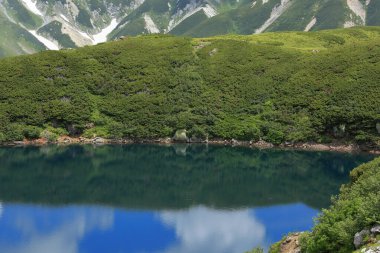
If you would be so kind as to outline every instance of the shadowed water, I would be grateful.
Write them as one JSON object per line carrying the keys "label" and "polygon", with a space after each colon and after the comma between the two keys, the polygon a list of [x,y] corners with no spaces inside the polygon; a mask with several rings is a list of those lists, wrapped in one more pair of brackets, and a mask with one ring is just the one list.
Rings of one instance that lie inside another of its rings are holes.
{"label": "shadowed water", "polygon": [[256,246],[267,247],[289,232],[310,229],[320,209],[329,205],[331,195],[337,193],[341,184],[347,182],[349,171],[361,163],[371,160],[373,156],[334,153],[273,150],[259,150],[236,147],[193,145],[160,146],[156,145],[75,146],[61,147],[56,146],[9,148],[0,148],[0,252],[47,252],[51,253],[120,252],[237,252],[241,253]]}

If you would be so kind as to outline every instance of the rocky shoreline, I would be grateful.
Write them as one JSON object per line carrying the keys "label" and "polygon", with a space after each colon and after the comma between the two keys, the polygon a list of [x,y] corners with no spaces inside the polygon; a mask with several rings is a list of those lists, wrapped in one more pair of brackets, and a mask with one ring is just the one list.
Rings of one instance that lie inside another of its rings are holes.
{"label": "rocky shoreline", "polygon": [[61,145],[80,144],[92,144],[96,145],[111,144],[145,144],[149,143],[164,144],[173,144],[177,143],[200,144],[222,145],[235,146],[241,146],[262,149],[278,148],[283,149],[318,151],[343,152],[346,153],[358,153],[363,152],[373,154],[380,155],[380,148],[376,148],[354,144],[339,142],[324,144],[311,142],[297,143],[284,143],[277,145],[261,140],[256,142],[252,141],[240,141],[232,139],[231,140],[215,139],[208,140],[190,139],[187,141],[177,141],[172,138],[144,139],[109,139],[98,137],[92,138],[61,136],[55,142],[50,142],[46,139],[42,138],[38,139],[9,142],[0,144],[3,146],[39,146],[51,144]]}

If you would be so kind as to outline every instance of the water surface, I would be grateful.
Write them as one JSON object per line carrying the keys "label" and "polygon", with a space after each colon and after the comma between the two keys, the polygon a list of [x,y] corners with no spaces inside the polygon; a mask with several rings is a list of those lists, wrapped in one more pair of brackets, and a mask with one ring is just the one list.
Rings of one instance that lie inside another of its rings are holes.
{"label": "water surface", "polygon": [[371,160],[373,156],[333,153],[272,150],[260,150],[238,147],[191,145],[160,146],[156,145],[74,146],[61,147],[55,146],[8,148],[0,148],[0,252],[56,253],[119,252],[176,252],[241,253],[256,246],[267,247],[289,232],[307,230],[312,227],[314,217],[319,213],[320,209],[329,205],[331,195],[337,193],[341,184],[347,182],[349,171],[361,163]]}

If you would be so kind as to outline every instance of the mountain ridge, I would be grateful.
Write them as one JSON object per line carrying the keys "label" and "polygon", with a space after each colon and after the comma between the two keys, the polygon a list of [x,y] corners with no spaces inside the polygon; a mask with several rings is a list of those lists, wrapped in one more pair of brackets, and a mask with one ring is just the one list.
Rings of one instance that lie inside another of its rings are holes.
{"label": "mountain ridge", "polygon": [[[53,50],[91,45],[117,39],[124,36],[154,33],[168,33],[196,37],[206,37],[231,33],[236,34],[249,34],[284,30],[307,31],[368,25],[380,25],[380,1],[368,0],[223,0],[164,0],[79,0],[0,0],[0,34],[12,34],[6,38],[0,39],[0,56],[15,55],[41,51],[41,48]],[[24,43],[20,46],[20,36],[25,38],[28,43]]]}

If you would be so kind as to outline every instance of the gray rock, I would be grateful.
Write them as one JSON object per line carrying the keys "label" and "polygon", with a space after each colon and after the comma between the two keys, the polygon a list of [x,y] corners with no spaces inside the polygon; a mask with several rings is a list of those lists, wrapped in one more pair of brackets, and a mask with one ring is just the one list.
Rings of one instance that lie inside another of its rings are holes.
{"label": "gray rock", "polygon": [[370,232],[373,234],[378,235],[376,234],[380,234],[380,225],[375,225],[375,226],[371,228]]}
{"label": "gray rock", "polygon": [[239,141],[238,141],[234,139],[232,139],[231,142],[233,146],[236,146],[240,144]]}
{"label": "gray rock", "polygon": [[366,236],[370,235],[370,231],[366,229],[363,230],[355,234],[354,239],[354,244],[356,249],[360,248],[360,246],[362,246],[364,242],[363,241],[365,236]]}
{"label": "gray rock", "polygon": [[97,137],[93,139],[92,142],[96,144],[102,144],[106,143],[106,140],[100,137]]}
{"label": "gray rock", "polygon": [[346,130],[346,126],[345,124],[341,124],[337,126],[334,126],[333,129],[333,133],[334,137],[343,137],[345,134]]}
{"label": "gray rock", "polygon": [[181,129],[183,130],[177,130],[173,138],[174,141],[179,142],[189,142],[189,138],[187,136],[187,130],[185,129]]}
{"label": "gray rock", "polygon": [[189,142],[192,143],[202,143],[205,141],[200,138],[196,137],[194,137],[194,136],[190,138]]}
{"label": "gray rock", "polygon": [[22,141],[13,141],[13,144],[16,145],[23,145],[26,144]]}

